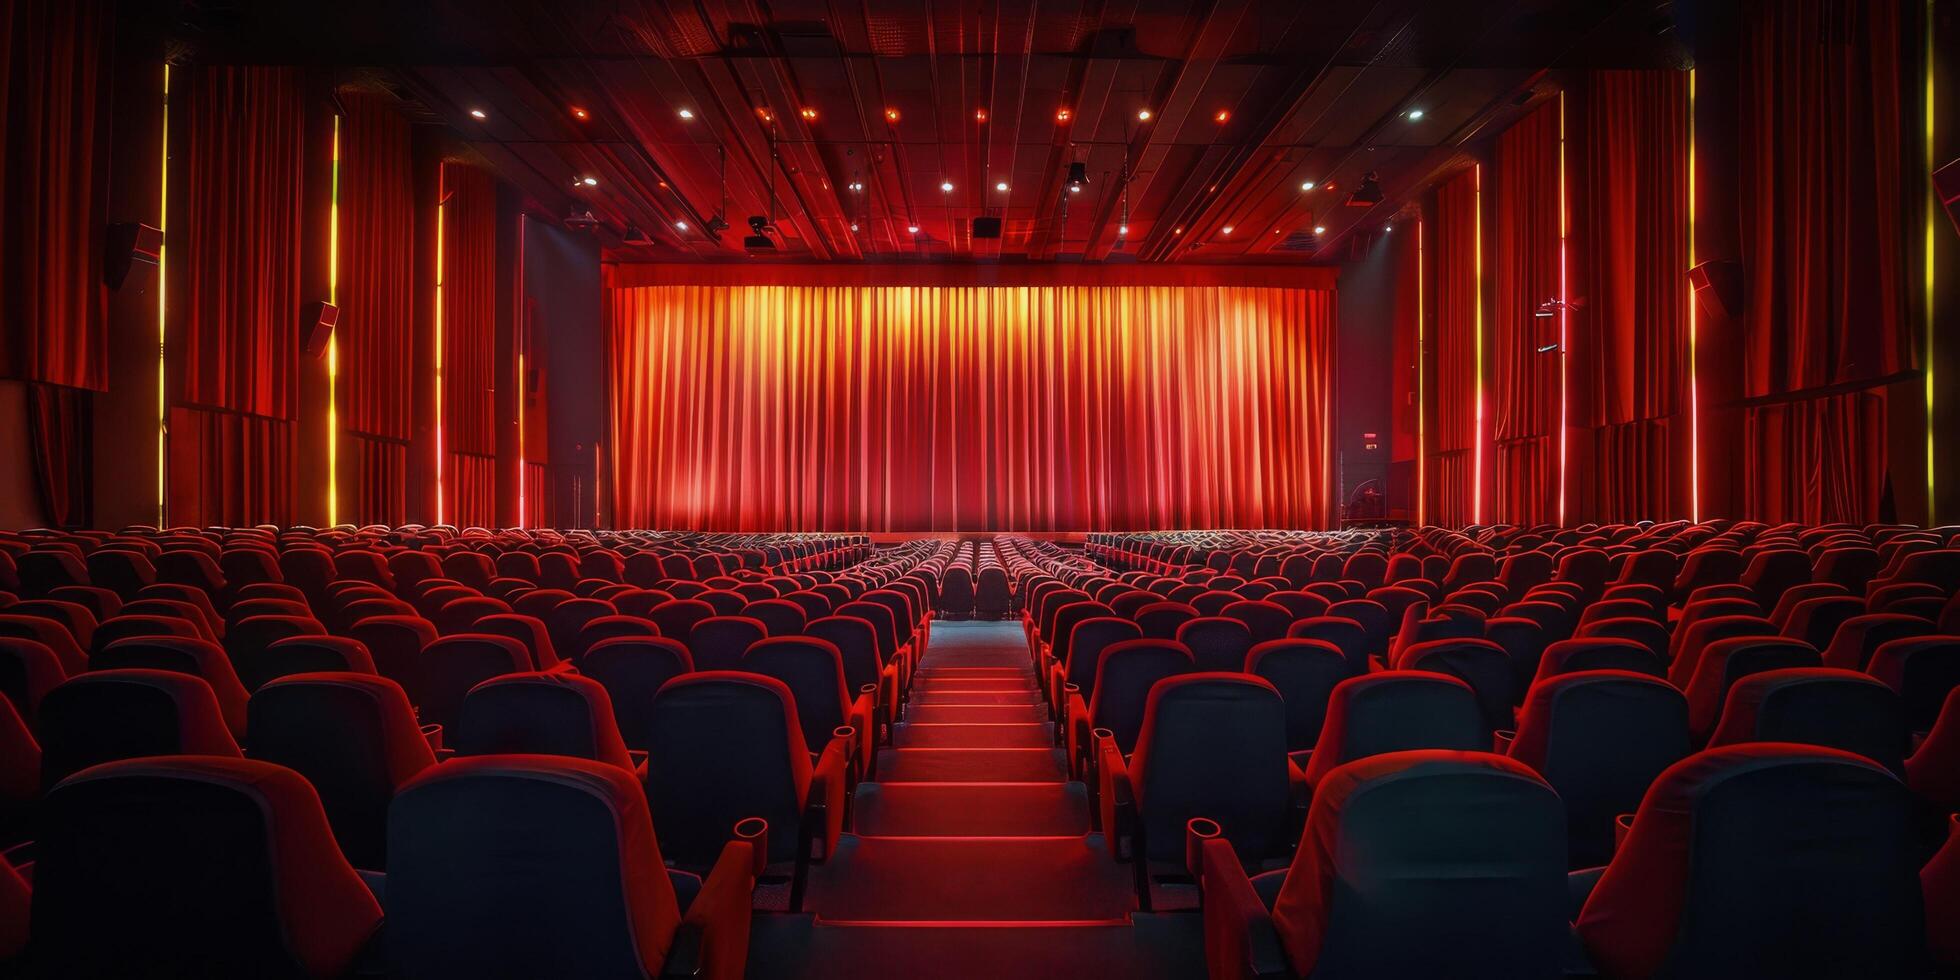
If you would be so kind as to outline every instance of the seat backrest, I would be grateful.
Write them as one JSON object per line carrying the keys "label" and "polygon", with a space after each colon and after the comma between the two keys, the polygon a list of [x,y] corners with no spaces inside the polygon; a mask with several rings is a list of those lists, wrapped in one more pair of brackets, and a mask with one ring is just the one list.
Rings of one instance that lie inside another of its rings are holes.
{"label": "seat backrest", "polygon": [[1887,685],[1865,674],[1828,668],[1813,667],[1769,670],[1742,677],[1731,686],[1710,744],[1716,746],[1754,742],[1781,742],[1825,746],[1845,750],[1873,761],[1902,776],[1909,736],[1898,697]]}
{"label": "seat backrest", "polygon": [[1534,683],[1527,695],[1509,755],[1540,773],[1558,792],[1567,810],[1569,862],[1574,869],[1603,864],[1612,854],[1617,816],[1635,810],[1651,782],[1665,769],[1692,752],[1685,696],[1656,675],[1619,670],[1598,669],[1552,675]]}
{"label": "seat backrest", "polygon": [[1646,794],[1619,849],[1584,904],[1575,926],[1588,954],[1604,975],[1708,977],[1767,976],[1913,976],[1924,942],[1912,806],[1905,788],[1881,766],[1844,751],[1780,742],[1711,747],[1665,770]]}
{"label": "seat backrest", "polygon": [[616,724],[628,748],[643,750],[650,748],[652,714],[656,692],[670,679],[693,671],[694,667],[688,648],[676,639],[656,637],[617,637],[598,641],[592,646],[580,666],[580,672],[604,685],[612,702]]}
{"label": "seat backrest", "polygon": [[1295,617],[1286,607],[1269,601],[1257,600],[1247,600],[1227,605],[1220,615],[1244,623],[1250,632],[1251,642],[1255,644],[1285,637],[1287,629]]}
{"label": "seat backrest", "polygon": [[445,744],[462,756],[529,754],[573,757],[613,765],[631,773],[634,767],[619,731],[608,692],[599,681],[569,672],[531,672],[504,674],[476,684],[464,698],[454,726],[445,736]]}
{"label": "seat backrest", "polygon": [[1144,634],[1138,624],[1113,616],[1099,616],[1075,621],[1066,649],[1067,655],[1064,673],[1065,682],[1079,687],[1085,700],[1093,696],[1096,672],[1104,650],[1117,643],[1144,638]]}
{"label": "seat backrest", "polygon": [[1457,677],[1471,686],[1477,697],[1487,732],[1510,727],[1512,706],[1518,698],[1516,674],[1504,649],[1491,641],[1478,638],[1453,638],[1413,644],[1404,651],[1402,660],[1395,665],[1398,670],[1428,671]]}
{"label": "seat backrest", "polygon": [[325,671],[290,675],[273,680],[253,694],[248,707],[248,756],[294,769],[314,785],[343,854],[354,867],[372,870],[386,869],[386,813],[397,788],[436,761],[428,741],[421,732],[409,700],[398,684],[379,675]]}
{"label": "seat backrest", "polygon": [[616,616],[618,612],[612,604],[603,600],[588,598],[576,598],[559,603],[543,616],[555,650],[562,656],[575,662],[584,651],[579,635],[586,624],[601,618]]}
{"label": "seat backrest", "polygon": [[1904,722],[1910,731],[1926,731],[1933,725],[1949,692],[1960,685],[1960,637],[1945,635],[1894,638],[1878,646],[1867,668],[1869,675],[1886,685],[1898,695]]}
{"label": "seat backrest", "polygon": [[1216,672],[1239,672],[1245,670],[1245,657],[1255,642],[1255,635],[1241,619],[1219,615],[1209,615],[1192,619],[1182,624],[1177,631],[1176,640],[1190,650],[1198,670]]}
{"label": "seat backrest", "polygon": [[1367,672],[1370,638],[1363,624],[1345,617],[1329,615],[1298,620],[1289,627],[1288,638],[1320,640],[1332,644],[1343,653],[1351,677]]}
{"label": "seat backrest", "polygon": [[34,871],[32,957],[64,976],[339,976],[346,973],[380,925],[381,910],[370,892],[339,853],[314,791],[298,773],[276,765],[242,758],[134,759],[96,767],[56,787],[46,799],[49,821],[40,842]]}
{"label": "seat backrest", "polygon": [[1255,645],[1248,654],[1245,671],[1270,683],[1283,698],[1288,752],[1312,750],[1319,734],[1333,688],[1351,675],[1348,660],[1339,647],[1324,640],[1291,638],[1269,641]]}
{"label": "seat backrest", "polygon": [[431,618],[441,633],[448,634],[474,631],[477,621],[487,616],[512,613],[512,607],[502,599],[479,595],[467,595],[450,599],[439,606]]}
{"label": "seat backrest", "polygon": [[1454,676],[1418,671],[1392,671],[1349,678],[1336,686],[1330,696],[1326,716],[1304,773],[1312,784],[1339,765],[1369,756],[1411,749],[1437,748],[1476,751],[1491,744],[1476,695],[1469,685]]}
{"label": "seat backrest", "polygon": [[696,670],[738,670],[742,655],[752,644],[769,636],[767,626],[759,620],[741,616],[714,616],[697,621],[687,633],[683,634]]}
{"label": "seat backrest", "polygon": [[464,633],[437,639],[424,648],[421,656],[425,686],[417,705],[424,722],[450,727],[456,722],[464,699],[472,688],[483,681],[506,674],[526,672],[532,669],[528,652],[519,641],[506,636],[484,633]]}
{"label": "seat backrest", "polygon": [[1560,977],[1567,944],[1564,815],[1555,791],[1518,762],[1483,752],[1403,751],[1366,758],[1333,769],[1319,782],[1301,843],[1273,905],[1273,922],[1295,975],[1322,977]]}
{"label": "seat backrest", "polygon": [[738,615],[762,623],[770,637],[788,637],[800,634],[807,623],[807,614],[801,606],[784,599],[766,599],[747,603]]}
{"label": "seat backrest", "polygon": [[1772,636],[1742,635],[1713,641],[1703,648],[1698,666],[1684,691],[1689,703],[1690,730],[1696,739],[1705,742],[1714,731],[1730,687],[1741,678],[1768,670],[1822,666],[1821,658],[1815,649],[1801,641]]}
{"label": "seat backrest", "polygon": [[91,671],[134,668],[174,671],[201,678],[210,686],[228,728],[235,737],[243,738],[248,691],[241,683],[226,652],[215,643],[192,637],[137,636],[114,642],[91,660]]}
{"label": "seat backrest", "polygon": [[67,675],[59,660],[47,645],[37,640],[0,636],[0,695],[11,703],[31,728],[35,725],[40,702],[48,692],[65,680]]}
{"label": "seat backrest", "polygon": [[1278,690],[1263,678],[1231,673],[1189,673],[1163,679],[1152,685],[1129,772],[1149,860],[1178,860],[1185,853],[1184,827],[1194,816],[1216,820],[1244,861],[1252,862],[1281,853],[1294,842],[1287,837],[1291,794],[1286,741],[1286,707]]}
{"label": "seat backrest", "polygon": [[740,660],[740,669],[778,679],[792,692],[806,745],[820,747],[828,743],[836,729],[849,723],[851,696],[846,686],[841,655],[836,647],[828,641],[806,636],[780,636],[758,640],[747,648]]}
{"label": "seat backrest", "polygon": [[46,694],[41,704],[37,734],[42,750],[42,778],[46,787],[89,766],[104,762],[157,755],[210,755],[238,757],[239,750],[211,688],[200,678],[183,673],[149,669],[101,670],[70,679]]}
{"label": "seat backrest", "polygon": [[1199,614],[1195,608],[1180,602],[1163,601],[1151,603],[1138,608],[1134,615],[1134,619],[1143,637],[1155,639],[1174,639],[1178,628],[1186,621],[1196,618]]}
{"label": "seat backrest", "polygon": [[702,620],[717,615],[715,607],[698,599],[676,599],[660,604],[649,611],[648,616],[659,628],[662,636],[681,638],[688,637],[693,627]]}
{"label": "seat backrest", "polygon": [[1666,665],[1661,656],[1640,641],[1606,636],[1586,636],[1554,643],[1547,648],[1534,677],[1534,682],[1576,672],[1604,670],[1627,671],[1665,679]]}
{"label": "seat backrest", "polygon": [[811,620],[805,627],[805,635],[829,642],[838,649],[843,666],[847,691],[858,692],[865,686],[878,684],[882,666],[878,656],[876,632],[871,623],[855,616],[832,615]]}
{"label": "seat backrest", "polygon": [[1098,665],[1089,706],[1091,727],[1111,730],[1119,751],[1127,754],[1133,750],[1141,727],[1150,689],[1159,679],[1196,671],[1195,660],[1190,650],[1176,641],[1137,639],[1112,644],[1104,648]]}
{"label": "seat backrest", "polygon": [[1698,669],[1708,647],[1721,640],[1740,637],[1774,637],[1778,632],[1769,621],[1753,615],[1730,615],[1699,619],[1692,624],[1677,626],[1674,646],[1675,654],[1669,669],[1669,681],[1686,691]]}
{"label": "seat backrest", "polygon": [[738,671],[700,671],[669,680],[655,696],[650,732],[647,792],[657,831],[669,857],[686,867],[713,863],[737,821],[760,816],[769,823],[769,860],[789,860],[795,856],[802,813],[811,780],[811,763],[791,690],[776,678]]}
{"label": "seat backrest", "polygon": [[680,906],[652,828],[645,797],[631,775],[613,766],[556,756],[500,755],[450,761],[404,786],[389,821],[391,855],[387,943],[391,967],[408,976],[658,976],[681,919]]}

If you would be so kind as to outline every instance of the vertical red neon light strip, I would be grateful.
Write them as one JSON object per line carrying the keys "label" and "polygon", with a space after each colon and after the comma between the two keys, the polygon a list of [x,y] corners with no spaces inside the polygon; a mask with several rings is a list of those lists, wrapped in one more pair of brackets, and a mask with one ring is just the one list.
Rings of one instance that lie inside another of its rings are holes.
{"label": "vertical red neon light strip", "polygon": [[519,529],[527,526],[526,486],[527,466],[525,446],[525,402],[528,391],[525,369],[525,340],[529,324],[526,314],[525,289],[525,234],[528,215],[520,214],[517,254],[517,280],[516,287],[517,303],[516,350],[516,409],[518,452],[517,469],[517,522]]}
{"label": "vertical red neon light strip", "polygon": [[1474,313],[1475,427],[1473,446],[1473,499],[1472,524],[1483,524],[1483,504],[1484,442],[1485,424],[1483,278],[1483,254],[1481,188],[1481,163],[1474,169],[1474,266],[1475,292],[1473,306]]}
{"label": "vertical red neon light strip", "polygon": [[1416,315],[1416,380],[1415,387],[1416,409],[1416,496],[1415,504],[1416,524],[1419,528],[1425,524],[1426,478],[1426,445],[1424,356],[1426,352],[1426,309],[1425,258],[1423,250],[1424,223],[1419,217],[1416,228],[1416,241],[1418,304]]}
{"label": "vertical red neon light strip", "polygon": [[445,459],[443,390],[444,380],[443,340],[445,211],[448,201],[445,181],[446,167],[439,167],[436,245],[434,344],[435,386],[434,399],[435,433],[436,524],[446,524],[444,474]]}
{"label": "vertical red neon light strip", "polygon": [[1567,523],[1569,399],[1568,375],[1569,367],[1569,296],[1568,257],[1569,217],[1566,164],[1566,96],[1562,90],[1559,94],[1559,199],[1560,234],[1559,247],[1559,370],[1560,402],[1558,444],[1559,483],[1558,488],[1558,522],[1562,527]]}

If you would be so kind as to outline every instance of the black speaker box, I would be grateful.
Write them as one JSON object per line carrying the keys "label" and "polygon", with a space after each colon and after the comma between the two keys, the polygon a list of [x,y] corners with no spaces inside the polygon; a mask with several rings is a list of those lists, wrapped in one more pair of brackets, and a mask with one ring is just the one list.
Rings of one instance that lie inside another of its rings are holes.
{"label": "black speaker box", "polygon": [[974,217],[971,224],[971,238],[976,239],[999,239],[1002,235],[1002,219],[998,217]]}
{"label": "black speaker box", "polygon": [[338,317],[338,306],[324,302],[315,302],[303,307],[300,323],[300,333],[306,357],[318,358],[324,355]]}

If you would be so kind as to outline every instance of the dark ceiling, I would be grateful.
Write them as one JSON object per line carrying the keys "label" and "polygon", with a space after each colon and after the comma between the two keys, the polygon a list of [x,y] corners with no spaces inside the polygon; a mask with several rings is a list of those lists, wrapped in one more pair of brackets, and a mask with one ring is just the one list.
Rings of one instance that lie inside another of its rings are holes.
{"label": "dark ceiling", "polygon": [[[429,119],[447,124],[530,197],[561,214],[591,210],[610,255],[636,261],[744,260],[748,215],[773,216],[774,256],[799,261],[989,260],[1303,263],[1336,259],[1344,243],[1389,221],[1418,188],[1460,160],[1458,147],[1519,113],[1553,71],[1592,67],[1653,67],[1681,61],[1666,0],[775,0],[550,0],[442,0],[413,6],[370,0],[206,0],[181,4],[176,29],[212,60],[284,61],[369,68]],[[1368,171],[1378,173],[1387,198],[1375,207],[1345,207],[1347,195]],[[972,218],[1000,217],[999,240],[973,238]],[[1068,170],[1084,163],[1088,185],[1070,194]],[[719,213],[733,228],[711,235],[707,225]]]}

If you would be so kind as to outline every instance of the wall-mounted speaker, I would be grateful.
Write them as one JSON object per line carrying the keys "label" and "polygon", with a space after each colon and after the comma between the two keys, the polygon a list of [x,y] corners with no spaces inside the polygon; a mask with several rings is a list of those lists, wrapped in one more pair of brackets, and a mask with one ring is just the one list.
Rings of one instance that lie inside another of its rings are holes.
{"label": "wall-mounted speaker", "polygon": [[983,239],[1000,239],[1002,235],[1002,218],[995,216],[973,217],[971,224],[971,237],[976,240]]}
{"label": "wall-mounted speaker", "polygon": [[1933,176],[1935,190],[1956,232],[1960,234],[1960,159],[1956,159],[1935,170]]}
{"label": "wall-mounted speaker", "polygon": [[160,229],[140,223],[131,222],[108,225],[106,237],[104,263],[104,284],[112,290],[120,289],[136,262],[155,266],[160,258],[163,246],[163,234]]}
{"label": "wall-mounted speaker", "polygon": [[315,302],[306,305],[302,310],[300,329],[304,352],[308,358],[318,358],[324,355],[338,319],[338,308],[333,303]]}
{"label": "wall-mounted speaker", "polygon": [[1723,259],[1704,262],[1691,269],[1689,275],[1697,302],[1715,326],[1726,325],[1740,316],[1743,303],[1743,267],[1739,261]]}

